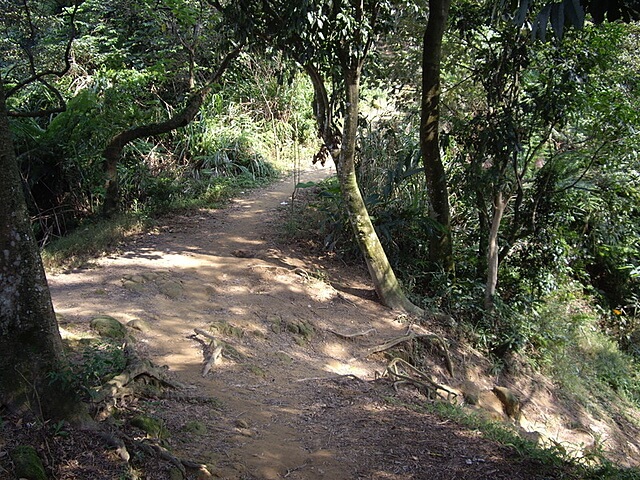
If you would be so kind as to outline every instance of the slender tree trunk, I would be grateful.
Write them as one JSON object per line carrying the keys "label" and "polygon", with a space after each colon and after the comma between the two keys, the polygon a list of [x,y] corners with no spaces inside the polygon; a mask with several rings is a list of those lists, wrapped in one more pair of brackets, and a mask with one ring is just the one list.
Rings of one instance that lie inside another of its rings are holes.
{"label": "slender tree trunk", "polygon": [[318,133],[324,144],[324,148],[314,157],[314,163],[319,160],[323,162],[327,155],[331,157],[338,170],[339,166],[339,160],[341,140],[340,132],[333,124],[331,106],[323,77],[314,65],[308,63],[303,66],[311,81],[314,89],[314,113],[318,127]]}
{"label": "slender tree trunk", "polygon": [[454,268],[452,245],[450,211],[448,188],[446,174],[440,153],[439,132],[440,69],[442,50],[442,40],[446,26],[451,0],[429,0],[429,18],[423,39],[421,121],[420,126],[420,143],[427,185],[427,192],[430,202],[430,218],[436,222],[442,228],[432,236],[429,247],[430,262],[448,272],[453,272]]}
{"label": "slender tree trunk", "polygon": [[498,236],[501,223],[505,210],[510,198],[508,195],[505,199],[502,191],[498,190],[494,196],[493,214],[491,226],[488,237],[487,260],[487,278],[485,292],[485,311],[492,312],[494,308],[494,304],[493,300],[496,290],[498,279],[499,257],[499,247]]}
{"label": "slender tree trunk", "polygon": [[357,183],[355,167],[355,154],[358,123],[359,82],[360,78],[359,69],[345,71],[346,109],[340,155],[338,161],[338,177],[349,218],[359,246],[363,254],[378,297],[382,304],[394,309],[398,309],[417,314],[422,313],[421,309],[409,301],[403,292],[376,233],[370,218]]}
{"label": "slender tree trunk", "polygon": [[119,194],[119,186],[117,170],[117,166],[125,146],[136,139],[149,137],[166,133],[189,124],[195,117],[214,84],[222,75],[233,59],[237,57],[243,47],[241,44],[239,47],[228,53],[213,76],[209,80],[206,85],[191,94],[184,108],[177,114],[165,121],[131,128],[119,133],[110,140],[103,153],[104,161],[104,169],[106,178],[105,189],[105,200],[103,206],[103,215],[109,217],[117,211]]}
{"label": "slender tree trunk", "polygon": [[52,382],[50,375],[63,369],[64,363],[62,344],[37,243],[32,232],[7,116],[4,85],[0,82],[0,257],[0,404],[13,410],[32,409],[35,415],[47,418],[62,418],[71,416],[78,404],[73,393],[61,382]]}

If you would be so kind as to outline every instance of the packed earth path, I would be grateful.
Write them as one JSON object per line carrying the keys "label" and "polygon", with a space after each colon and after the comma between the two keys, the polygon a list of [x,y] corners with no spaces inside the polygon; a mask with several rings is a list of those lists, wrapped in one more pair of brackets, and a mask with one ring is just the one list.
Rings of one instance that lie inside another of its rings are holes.
{"label": "packed earth path", "polygon": [[[54,303],[63,330],[89,330],[90,318],[106,314],[131,327],[137,352],[166,368],[169,376],[187,387],[170,396],[145,403],[144,409],[164,421],[169,433],[163,443],[177,456],[206,464],[213,479],[502,479],[555,478],[553,472],[507,447],[486,440],[479,434],[419,408],[410,408],[398,395],[405,395],[410,401],[423,400],[409,387],[397,394],[389,382],[375,377],[386,368],[384,354],[367,355],[368,349],[407,332],[407,320],[377,303],[365,270],[314,254],[302,245],[286,245],[276,234],[292,201],[293,181],[289,178],[262,189],[246,192],[223,209],[195,211],[164,217],[154,230],[132,238],[115,253],[97,260],[86,268],[48,275]],[[217,338],[223,354],[203,377],[203,368],[210,351],[210,336]],[[334,170],[319,167],[303,172],[301,181],[321,180]],[[146,478],[174,478],[165,466]]]}

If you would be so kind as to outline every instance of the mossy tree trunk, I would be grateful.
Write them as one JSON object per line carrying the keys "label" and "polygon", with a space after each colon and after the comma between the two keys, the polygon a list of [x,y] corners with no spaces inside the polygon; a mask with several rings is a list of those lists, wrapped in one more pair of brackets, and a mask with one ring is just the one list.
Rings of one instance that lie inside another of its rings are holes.
{"label": "mossy tree trunk", "polygon": [[391,308],[418,314],[423,311],[409,301],[402,289],[390,264],[372,223],[357,183],[355,164],[356,141],[357,137],[359,105],[360,68],[343,68],[346,106],[343,132],[340,152],[337,167],[339,182],[351,225],[354,231],[358,245],[363,255],[379,299],[385,305]]}
{"label": "mossy tree trunk", "polygon": [[32,231],[25,201],[23,188],[15,153],[7,115],[4,85],[0,82],[0,257],[0,404],[18,412],[30,407],[34,414],[48,418],[65,418],[78,405],[73,394],[63,382],[51,382],[51,375],[62,371],[65,365],[61,340],[44,271],[37,244]]}
{"label": "mossy tree trunk", "polygon": [[440,229],[431,236],[429,247],[429,259],[431,263],[447,272],[453,272],[454,267],[452,244],[449,195],[445,169],[441,158],[439,137],[440,70],[442,51],[442,40],[446,26],[451,0],[430,0],[428,22],[423,39],[421,116],[420,129],[420,142],[427,187],[427,192],[430,203],[430,218],[436,222]]}

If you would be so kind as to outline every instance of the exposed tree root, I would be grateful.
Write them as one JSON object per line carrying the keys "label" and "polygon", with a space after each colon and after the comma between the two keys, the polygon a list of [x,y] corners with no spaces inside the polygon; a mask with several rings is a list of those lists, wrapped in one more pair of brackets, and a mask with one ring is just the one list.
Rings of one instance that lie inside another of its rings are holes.
{"label": "exposed tree root", "polygon": [[368,329],[361,332],[357,332],[350,334],[341,333],[331,329],[327,330],[332,333],[341,338],[348,339],[352,339],[356,337],[361,336],[367,335],[371,333],[375,333],[377,329],[373,328]]}
{"label": "exposed tree root", "polygon": [[385,370],[380,378],[388,378],[393,381],[394,389],[403,384],[412,384],[430,400],[436,400],[440,398],[450,402],[455,401],[458,395],[449,387],[438,383],[432,380],[430,376],[401,358],[396,357],[389,362]]}
{"label": "exposed tree root", "polygon": [[158,385],[175,389],[184,389],[185,385],[170,379],[163,368],[156,366],[151,362],[138,356],[134,349],[129,345],[125,345],[125,354],[128,358],[128,362],[124,371],[110,380],[92,395],[92,403],[97,412],[95,416],[96,420],[101,421],[105,420],[116,406],[118,401],[128,397],[134,396],[136,392],[136,380],[143,378],[148,383],[151,381]]}
{"label": "exposed tree root", "polygon": [[108,444],[113,447],[120,458],[127,464],[132,456],[129,452],[140,452],[155,458],[163,460],[173,465],[182,473],[183,477],[187,477],[187,469],[195,470],[199,472],[199,478],[208,478],[212,476],[208,471],[206,465],[177,457],[160,445],[148,439],[143,441],[134,439],[120,431],[114,432],[106,432],[102,431],[97,434]]}
{"label": "exposed tree root", "polygon": [[282,266],[277,265],[257,264],[249,267],[253,269],[255,268],[276,269],[281,269],[287,272],[291,273],[295,273],[303,277],[307,281],[311,279],[312,275],[304,269],[299,267],[289,268]]}
{"label": "exposed tree root", "polygon": [[384,343],[371,348],[368,351],[367,356],[388,350],[404,342],[410,342],[414,340],[435,344],[439,346],[443,354],[447,370],[451,377],[454,377],[454,371],[453,366],[446,342],[443,338],[435,334],[418,334],[414,332],[410,332],[407,334],[390,340]]}
{"label": "exposed tree root", "polygon": [[[165,370],[152,364],[149,360],[142,359],[131,346],[126,345],[125,350],[128,360],[126,369],[104,385],[93,395],[92,401],[97,410],[96,420],[102,421],[107,419],[120,401],[124,401],[128,397],[132,397],[140,392],[136,385],[136,380],[142,379],[146,382],[150,381],[161,387],[181,390],[188,387],[168,378]],[[120,458],[128,464],[131,457],[130,451],[137,451],[171,463],[186,477],[187,469],[198,470],[198,478],[210,478],[211,474],[207,470],[206,465],[176,457],[165,448],[149,439],[142,441],[134,439],[117,429],[111,431],[99,430],[98,435],[109,445],[113,447]]]}

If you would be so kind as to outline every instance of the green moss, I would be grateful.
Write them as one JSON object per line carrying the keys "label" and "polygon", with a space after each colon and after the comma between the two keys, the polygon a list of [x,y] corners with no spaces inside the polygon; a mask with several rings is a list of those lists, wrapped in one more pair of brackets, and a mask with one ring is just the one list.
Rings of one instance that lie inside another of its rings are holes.
{"label": "green moss", "polygon": [[207,431],[206,426],[200,422],[198,421],[193,420],[186,423],[183,429],[186,432],[192,433],[198,435],[204,435]]}
{"label": "green moss", "polygon": [[117,339],[125,338],[126,334],[126,328],[114,318],[110,316],[104,315],[102,316],[94,317],[90,323],[91,328],[98,332],[99,336]]}
{"label": "green moss", "polygon": [[157,418],[145,415],[139,415],[131,418],[130,424],[144,431],[150,436],[160,439],[168,439],[169,433],[163,421]]}
{"label": "green moss", "polygon": [[219,322],[211,325],[212,329],[216,330],[219,334],[232,337],[241,338],[244,336],[244,330],[241,328],[232,325],[227,322]]}
{"label": "green moss", "polygon": [[17,446],[11,453],[10,455],[15,467],[15,474],[16,478],[23,478],[29,480],[46,480],[47,478],[43,464],[36,451],[32,446],[25,446]]}
{"label": "green moss", "polygon": [[286,330],[298,336],[295,340],[297,344],[302,344],[309,340],[314,334],[314,329],[312,325],[302,320],[298,321],[293,321],[287,322],[286,326]]}

